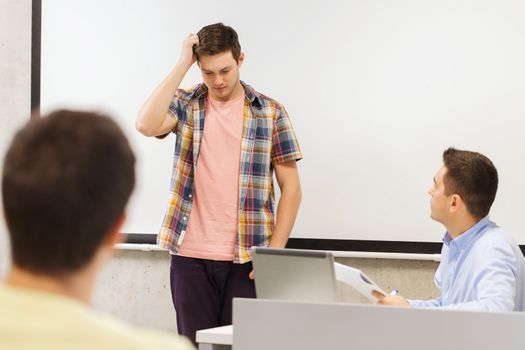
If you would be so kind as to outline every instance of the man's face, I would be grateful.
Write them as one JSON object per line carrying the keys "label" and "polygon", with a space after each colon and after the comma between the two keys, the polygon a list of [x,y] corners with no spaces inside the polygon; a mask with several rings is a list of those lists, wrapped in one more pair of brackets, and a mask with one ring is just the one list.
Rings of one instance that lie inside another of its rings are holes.
{"label": "man's face", "polygon": [[452,195],[448,196],[445,193],[445,189],[444,178],[448,169],[444,166],[442,166],[435,175],[433,180],[433,184],[427,193],[431,196],[430,204],[431,210],[431,218],[443,224],[445,224],[448,220],[452,199]]}
{"label": "man's face", "polygon": [[199,65],[205,85],[209,88],[209,93],[214,100],[227,101],[232,98],[235,89],[239,87],[239,82],[240,76],[239,69],[242,64],[244,56],[242,52],[239,58],[239,63],[234,59],[231,50],[214,55],[201,55],[199,59]]}

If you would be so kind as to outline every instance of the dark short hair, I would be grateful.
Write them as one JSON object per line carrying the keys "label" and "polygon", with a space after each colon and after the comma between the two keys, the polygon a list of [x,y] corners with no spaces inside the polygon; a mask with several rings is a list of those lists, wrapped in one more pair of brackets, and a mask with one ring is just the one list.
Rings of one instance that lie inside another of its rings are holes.
{"label": "dark short hair", "polygon": [[498,186],[498,175],[497,170],[491,161],[485,156],[480,153],[456,149],[452,147],[444,151],[443,156],[444,164],[447,170],[444,178],[445,190],[446,195],[458,194],[462,198],[471,214],[478,219],[486,216],[489,212],[492,204],[495,198]]}
{"label": "dark short hair", "polygon": [[64,110],[60,110],[41,118],[34,118],[16,134],[5,157],[2,179],[2,196],[10,238],[13,263],[17,266],[37,274],[52,275],[62,275],[77,271],[90,261],[122,214],[135,184],[135,157],[123,132],[111,118],[97,113]]}
{"label": "dark short hair", "polygon": [[194,52],[198,60],[201,55],[213,55],[229,51],[231,51],[233,58],[238,62],[240,57],[241,49],[236,31],[232,28],[221,23],[216,23],[204,27],[197,33],[199,40],[199,45],[194,46]]}

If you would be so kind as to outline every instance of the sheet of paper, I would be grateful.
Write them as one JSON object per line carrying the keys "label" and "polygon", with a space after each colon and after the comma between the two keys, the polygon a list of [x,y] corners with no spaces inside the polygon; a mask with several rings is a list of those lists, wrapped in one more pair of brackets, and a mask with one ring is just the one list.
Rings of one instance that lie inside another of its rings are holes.
{"label": "sheet of paper", "polygon": [[370,300],[376,303],[377,298],[372,295],[372,291],[375,290],[382,294],[386,296],[387,294],[360,270],[349,266],[334,262],[335,274],[337,280],[351,286],[359,292]]}

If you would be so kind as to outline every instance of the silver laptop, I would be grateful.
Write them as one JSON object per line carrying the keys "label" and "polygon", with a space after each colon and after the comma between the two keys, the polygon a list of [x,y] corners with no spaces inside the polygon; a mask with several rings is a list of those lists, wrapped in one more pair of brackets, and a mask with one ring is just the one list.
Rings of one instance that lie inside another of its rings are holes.
{"label": "silver laptop", "polygon": [[335,302],[339,301],[334,268],[334,259],[331,252],[322,251],[257,247],[252,247],[252,254],[257,298],[320,302]]}

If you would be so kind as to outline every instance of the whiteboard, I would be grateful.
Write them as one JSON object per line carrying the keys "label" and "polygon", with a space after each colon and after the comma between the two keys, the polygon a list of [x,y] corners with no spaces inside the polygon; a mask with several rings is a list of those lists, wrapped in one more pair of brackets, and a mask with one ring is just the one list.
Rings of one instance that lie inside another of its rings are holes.
{"label": "whiteboard", "polygon": [[[241,79],[284,104],[292,120],[304,157],[299,163],[303,200],[291,237],[302,238],[439,242],[445,229],[430,219],[428,190],[435,172],[441,165],[441,153],[450,146],[479,151],[492,159],[499,171],[501,185],[490,217],[512,233],[521,244],[525,244],[525,231],[519,223],[524,211],[525,161],[525,2],[486,0],[348,0],[301,1],[269,0],[262,2],[233,0],[171,1],[42,0],[41,108],[44,113],[56,107],[95,108],[113,114],[129,138],[137,157],[138,183],[128,209],[129,218],[124,230],[129,233],[158,233],[166,209],[173,157],[174,135],[162,141],[141,136],[134,128],[134,121],[139,108],[156,86],[171,70],[178,59],[182,40],[205,25],[221,21],[237,30],[246,59],[241,69]],[[201,81],[198,68],[193,66],[180,87],[189,87]]]}

